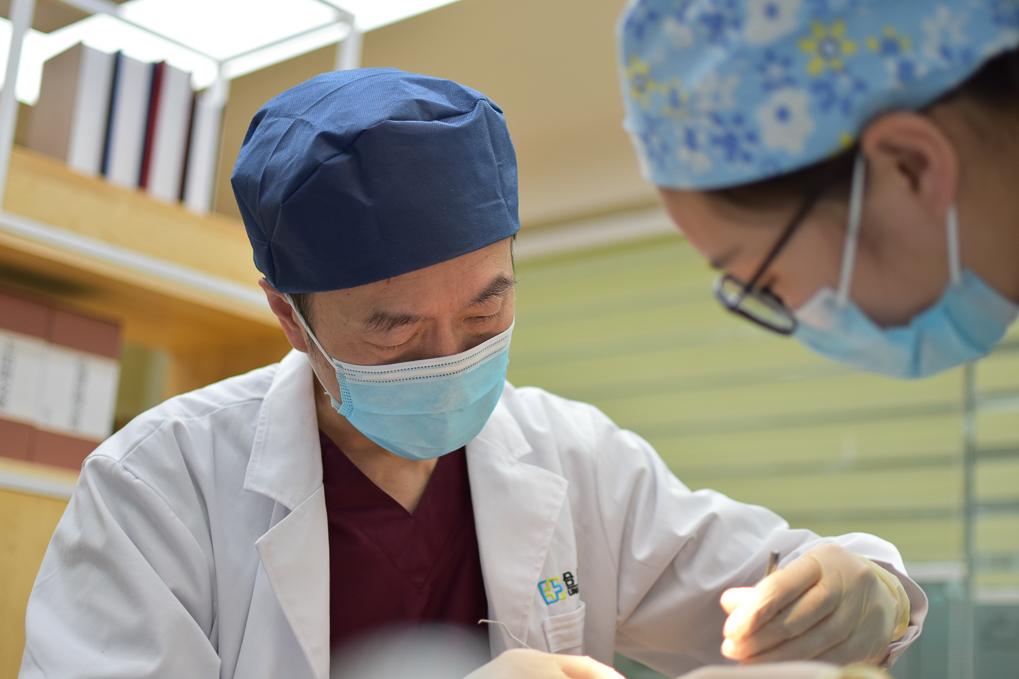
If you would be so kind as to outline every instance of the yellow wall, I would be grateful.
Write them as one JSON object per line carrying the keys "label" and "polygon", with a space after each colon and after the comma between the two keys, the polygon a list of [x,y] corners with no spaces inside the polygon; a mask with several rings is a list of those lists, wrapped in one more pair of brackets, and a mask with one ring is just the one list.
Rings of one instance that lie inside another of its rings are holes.
{"label": "yellow wall", "polygon": [[[656,196],[640,176],[631,145],[621,126],[622,108],[615,62],[615,21],[624,3],[583,0],[464,0],[365,34],[363,66],[395,67],[458,80],[488,94],[504,109],[518,154],[521,192],[521,217],[525,227],[556,222],[652,202]],[[225,116],[223,148],[215,208],[227,214],[238,215],[227,179],[249,121],[262,103],[283,90],[334,66],[334,51],[330,47],[234,80]]]}

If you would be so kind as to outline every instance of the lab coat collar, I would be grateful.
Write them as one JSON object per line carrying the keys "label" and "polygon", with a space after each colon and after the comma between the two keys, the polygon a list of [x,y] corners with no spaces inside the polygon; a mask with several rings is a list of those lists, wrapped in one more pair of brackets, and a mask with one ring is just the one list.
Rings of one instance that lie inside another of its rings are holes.
{"label": "lab coat collar", "polygon": [[535,593],[567,495],[568,482],[564,477],[538,465],[528,463],[526,457],[532,450],[517,421],[504,402],[500,402],[481,434],[467,446],[468,469],[479,549],[489,607],[489,617],[503,624],[490,626],[489,635],[493,655],[507,649],[519,647],[518,639],[528,644],[528,623],[535,600]]}
{"label": "lab coat collar", "polygon": [[261,493],[291,510],[303,502],[322,485],[322,469],[317,417],[313,394],[313,372],[304,353],[293,350],[278,365],[271,385],[264,397],[257,419],[254,440],[244,482],[245,489]]}
{"label": "lab coat collar", "polygon": [[[500,401],[482,430],[474,440],[467,445],[468,456],[474,448],[483,448],[487,454],[493,454],[509,460],[516,460],[532,452],[531,444],[525,436],[516,419],[505,404],[505,397]],[[507,382],[505,387],[512,389],[512,385]]]}

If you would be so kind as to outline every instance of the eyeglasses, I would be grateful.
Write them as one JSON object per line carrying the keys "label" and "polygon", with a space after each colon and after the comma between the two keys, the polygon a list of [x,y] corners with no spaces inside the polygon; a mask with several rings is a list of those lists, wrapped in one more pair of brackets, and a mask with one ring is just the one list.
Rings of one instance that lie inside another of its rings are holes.
{"label": "eyeglasses", "polygon": [[788,243],[795,232],[829,186],[828,182],[823,182],[810,192],[765,258],[747,283],[730,274],[723,274],[715,283],[715,296],[726,309],[768,330],[781,335],[792,335],[797,327],[797,321],[794,314],[781,299],[766,287],[759,287],[760,282],[774,261]]}

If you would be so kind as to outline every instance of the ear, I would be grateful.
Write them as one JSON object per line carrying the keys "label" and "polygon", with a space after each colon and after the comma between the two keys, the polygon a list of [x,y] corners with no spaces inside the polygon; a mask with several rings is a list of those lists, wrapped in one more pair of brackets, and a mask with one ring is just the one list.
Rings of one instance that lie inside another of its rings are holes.
{"label": "ear", "polygon": [[859,142],[868,162],[868,187],[889,199],[888,206],[902,206],[905,198],[911,208],[919,207],[935,224],[942,225],[950,207],[955,203],[959,184],[959,158],[949,135],[929,117],[910,111],[899,111],[883,115],[868,125]]}
{"label": "ear", "polygon": [[264,277],[258,282],[265,294],[270,308],[276,317],[285,335],[293,348],[307,354],[309,350],[309,342],[304,331],[296,317],[296,313],[284,295],[275,289]]}

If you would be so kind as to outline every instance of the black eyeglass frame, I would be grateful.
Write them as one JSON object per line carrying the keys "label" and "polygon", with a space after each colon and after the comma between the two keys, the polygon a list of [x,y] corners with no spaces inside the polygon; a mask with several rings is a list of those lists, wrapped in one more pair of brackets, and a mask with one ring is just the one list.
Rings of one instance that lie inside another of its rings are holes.
{"label": "black eyeglass frame", "polygon": [[[766,288],[758,288],[759,283],[805,219],[829,187],[831,182],[822,182],[809,192],[779,237],[748,282],[744,282],[729,273],[722,274],[716,282],[714,290],[715,296],[725,309],[774,333],[786,336],[794,334],[798,323],[793,313],[779,297]],[[770,321],[747,310],[743,305],[747,298],[752,298],[775,311],[788,323],[779,325]],[[723,292],[727,283],[740,288],[740,292],[734,300]]]}

